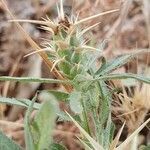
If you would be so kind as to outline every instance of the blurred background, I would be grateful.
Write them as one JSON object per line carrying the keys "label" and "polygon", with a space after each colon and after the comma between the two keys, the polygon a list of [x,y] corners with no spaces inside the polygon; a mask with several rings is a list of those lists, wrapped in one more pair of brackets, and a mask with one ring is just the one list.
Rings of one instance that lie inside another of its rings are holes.
{"label": "blurred background", "polygon": [[[99,22],[101,23],[86,34],[85,38],[92,40],[95,46],[102,50],[106,58],[110,59],[118,55],[125,53],[129,53],[134,50],[144,50],[149,48],[150,44],[150,0],[76,0],[64,0],[64,8],[66,15],[74,14],[75,15],[79,15],[79,19],[81,19],[102,12],[114,9],[119,9],[119,11],[111,14],[105,15],[84,23],[82,27],[87,27]],[[52,78],[53,76],[48,72],[46,67],[39,56],[37,54],[27,57],[23,57],[34,50],[30,46],[14,23],[8,22],[11,18],[6,11],[5,11],[0,1],[0,76],[30,76]],[[59,0],[7,0],[7,5],[16,18],[19,19],[40,20],[48,16],[51,18],[57,18],[57,13],[56,4]],[[32,98],[37,89],[40,90],[51,88],[61,88],[57,85],[39,84],[23,84],[11,82],[0,82],[0,96],[23,98]],[[75,126],[68,122],[69,123],[63,123],[57,124],[55,133],[54,134],[55,141],[62,141],[67,146],[69,150],[81,150],[80,145],[74,137],[78,132]],[[118,70],[120,72],[142,73],[145,67],[149,69],[150,58],[146,53],[142,55],[138,56],[137,60],[134,60]],[[0,105],[0,120],[13,121],[17,123],[23,121],[24,110],[22,108]],[[21,23],[26,32],[40,45],[44,39],[50,39],[51,35],[40,29],[38,25],[27,23]],[[22,128],[17,126],[16,127],[8,125],[5,121],[2,121],[0,125],[7,135],[22,145],[24,145],[23,134]],[[59,104],[63,107],[63,104]]]}

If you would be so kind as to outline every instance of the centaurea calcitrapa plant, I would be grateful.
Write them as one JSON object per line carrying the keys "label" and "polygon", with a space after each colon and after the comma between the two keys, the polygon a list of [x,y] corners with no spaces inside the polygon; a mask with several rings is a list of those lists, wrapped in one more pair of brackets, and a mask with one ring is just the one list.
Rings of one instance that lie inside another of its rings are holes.
{"label": "centaurea calcitrapa plant", "polygon": [[[48,142],[49,138],[48,130],[51,134],[53,126],[48,125],[50,121],[54,123],[56,114],[61,119],[73,121],[79,128],[83,136],[79,138],[85,149],[93,149],[97,150],[104,149],[106,150],[111,149],[117,149],[117,146],[121,132],[121,130],[113,141],[115,127],[111,119],[111,103],[112,95],[115,90],[110,89],[106,83],[107,80],[117,79],[132,78],[142,81],[148,84],[150,83],[150,78],[132,74],[113,74],[111,72],[125,64],[136,55],[144,51],[138,51],[131,54],[120,56],[108,61],[102,56],[102,52],[97,48],[93,48],[85,43],[90,43],[84,38],[84,34],[100,23],[97,23],[85,29],[81,29],[82,23],[83,23],[96,17],[107,14],[116,12],[119,10],[113,10],[106,12],[80,20],[72,15],[70,18],[66,16],[63,10],[63,5],[62,0],[60,0],[60,6],[57,7],[58,12],[58,16],[57,20],[53,21],[48,17],[42,21],[30,20],[14,20],[21,31],[30,44],[36,51],[29,55],[36,53],[40,54],[46,64],[57,79],[53,79],[21,77],[0,77],[0,81],[11,81],[30,82],[53,83],[63,84],[64,88],[64,91],[60,91],[48,90],[47,92],[52,94],[56,97],[46,96],[47,101],[42,104],[35,103],[35,97],[32,103],[28,100],[19,101],[18,99],[0,98],[0,102],[5,103],[19,105],[25,107],[29,107],[25,119],[25,129],[26,145],[27,149],[40,150],[44,148],[47,149],[52,149],[52,147],[61,147],[59,145]],[[44,48],[40,48],[28,35],[17,22],[28,22],[40,24],[42,29],[51,33],[52,37],[48,41],[43,43]],[[56,104],[51,104],[50,100],[55,99],[66,102],[70,107],[73,113],[72,117],[66,112],[61,112],[58,107],[56,108]],[[40,109],[38,113],[33,121],[30,120],[30,115],[33,109]],[[97,65],[97,58],[100,57],[101,61],[100,65]],[[10,14],[13,17],[6,5],[4,4],[7,10]],[[130,138],[126,143],[132,139]],[[48,146],[51,143],[52,146]]]}

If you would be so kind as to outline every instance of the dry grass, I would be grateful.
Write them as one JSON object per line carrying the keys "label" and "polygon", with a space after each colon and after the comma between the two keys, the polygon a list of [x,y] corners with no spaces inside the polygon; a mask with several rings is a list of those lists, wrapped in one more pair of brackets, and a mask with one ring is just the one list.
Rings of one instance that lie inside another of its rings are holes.
{"label": "dry grass", "polygon": [[[105,1],[101,0],[97,0],[94,2],[91,0],[85,0],[80,2],[75,0],[74,5],[74,11],[79,13],[79,18],[87,18],[77,22],[76,24],[86,21],[84,24],[91,27],[94,23],[95,28],[91,29],[94,36],[95,43],[100,43],[100,47],[104,50],[104,53],[108,59],[112,58],[118,54],[126,53],[130,53],[130,51],[137,49],[145,49],[149,48],[150,42],[150,36],[149,7],[149,1],[147,0],[140,1],[128,0],[124,3],[121,3],[121,0],[107,0]],[[54,77],[63,80],[65,79],[61,73],[57,69],[53,63],[48,60],[47,55],[36,43],[22,28],[19,24],[17,24],[18,28],[22,31],[22,35],[16,35],[22,39],[20,40],[18,37],[18,42],[16,46],[12,46],[15,41],[14,32],[16,33],[19,32],[15,29],[9,30],[14,26],[9,23],[5,21],[9,19],[6,12],[3,8],[0,1],[0,12],[1,10],[4,17],[0,18],[4,24],[6,24],[3,28],[0,26],[0,34],[2,38],[0,38],[0,53],[1,51],[0,58],[6,58],[0,65],[0,75],[21,76],[26,72],[29,73],[32,69],[30,65],[25,64],[25,62],[21,60],[25,54],[28,54],[31,49],[36,49],[43,59],[49,70],[48,74],[53,74]],[[116,99],[114,99],[115,105],[112,106],[112,111],[116,118],[122,121],[122,122],[126,121],[125,124],[128,130],[124,132],[129,135],[138,128],[145,120],[150,110],[150,101],[149,103],[150,95],[150,85],[138,83],[134,86],[134,91],[130,86],[127,91],[123,84],[122,93],[118,94]],[[13,125],[21,127],[18,122],[22,121],[23,117],[23,109],[20,113],[15,106],[14,109],[16,111],[11,111],[10,107],[0,106],[1,118],[8,119],[8,121],[1,121],[0,123],[1,129],[6,122],[5,131],[9,137],[9,135],[14,137],[14,138],[18,143],[23,144],[23,134],[22,130],[18,129],[12,129]],[[69,150],[81,149],[79,145],[73,135],[78,134],[78,130],[71,124],[67,125],[66,124],[62,124],[55,127],[58,128],[61,126],[61,131],[56,129],[55,131],[55,137],[57,141],[61,140],[68,146]],[[33,87],[31,91],[26,95],[21,91],[28,91],[28,86],[24,88],[20,84],[20,86],[7,82],[0,84],[1,95],[6,96],[6,95],[10,96],[15,95],[21,97],[30,98],[36,90],[40,85]],[[36,1],[33,8],[36,10],[36,19],[45,16],[46,13],[55,13],[55,10],[52,10],[52,6],[56,1],[54,0],[53,3],[48,3],[42,6]],[[107,16],[100,16],[92,20],[85,17],[107,10],[117,9],[120,8],[120,13],[105,15]],[[139,64],[140,64],[148,65],[146,73],[148,77],[150,75],[149,68],[149,56],[144,55],[139,58]],[[125,66],[122,68],[123,72],[128,72],[129,70],[133,73],[136,66],[137,68],[136,61],[129,64],[129,66]],[[46,33],[42,34],[41,30],[36,29],[36,26],[33,26],[34,30],[38,30],[39,34],[38,38],[48,35]],[[12,57],[13,52],[19,50],[21,45],[22,52],[19,56],[17,51],[15,55]],[[64,85],[67,91],[72,91],[72,87]],[[41,77],[44,72],[38,69],[33,71],[34,73],[38,70]],[[59,43],[57,44],[65,47],[65,43]],[[41,62],[37,68],[41,68],[42,64]],[[26,43],[26,40],[30,43],[31,47]],[[142,70],[141,65],[139,65],[138,69]],[[15,120],[17,122],[8,122],[11,120]],[[85,37],[87,38],[87,42],[90,38],[90,36]],[[5,35],[6,33],[11,35],[8,37]],[[24,34],[25,40],[23,40],[22,37]],[[11,6],[10,1],[7,3]],[[13,15],[11,19],[15,19]],[[29,58],[26,60],[31,62]],[[102,22],[98,25],[97,22]],[[2,31],[5,33],[3,36]],[[24,49],[30,49],[27,51]],[[15,88],[18,87],[18,90]],[[31,17],[28,19],[32,19]],[[146,136],[145,139],[146,142]]]}

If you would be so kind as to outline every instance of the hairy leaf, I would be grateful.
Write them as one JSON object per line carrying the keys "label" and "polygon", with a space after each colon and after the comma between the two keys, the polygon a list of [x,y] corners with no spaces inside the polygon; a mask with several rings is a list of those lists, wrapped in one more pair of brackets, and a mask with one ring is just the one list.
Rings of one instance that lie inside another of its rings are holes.
{"label": "hairy leaf", "polygon": [[34,143],[36,146],[36,150],[38,150],[47,149],[51,143],[52,141],[51,134],[52,136],[52,130],[53,130],[56,117],[56,110],[54,104],[55,106],[54,101],[52,104],[53,99],[49,100],[46,100],[41,107],[39,111],[35,117],[35,118],[31,124],[31,131],[33,136],[34,142]]}
{"label": "hairy leaf", "polygon": [[54,79],[44,78],[28,77],[16,77],[4,76],[0,76],[0,81],[16,81],[26,83],[36,82],[43,83],[65,83],[66,84],[70,82],[68,81]]}
{"label": "hairy leaf", "polygon": [[25,139],[26,149],[28,150],[32,150],[30,149],[35,150],[36,150],[35,145],[33,141],[33,137],[31,132],[30,123],[31,125],[30,116],[33,110],[33,106],[36,100],[37,95],[36,94],[34,98],[33,98],[31,103],[30,106],[29,106],[25,116],[25,122],[24,120],[25,124],[24,122],[25,126]]}
{"label": "hairy leaf", "polygon": [[101,65],[103,66],[99,68],[101,69],[98,69],[96,73],[94,74],[99,76],[102,75],[107,74],[118,68],[122,66],[126,63],[129,62],[129,61],[133,56],[129,54],[126,55],[118,56],[119,57],[115,58],[112,60],[106,63],[105,61],[104,65]]}
{"label": "hairy leaf", "polygon": [[10,139],[0,131],[0,150],[24,150],[12,140]]}
{"label": "hairy leaf", "polygon": [[150,78],[148,77],[144,77],[143,75],[139,75],[130,73],[125,73],[121,74],[111,74],[99,77],[94,79],[91,79],[87,80],[89,79],[83,80],[80,82],[89,81],[93,81],[104,80],[108,80],[121,79],[125,79],[130,78],[138,80],[148,84],[150,84]]}
{"label": "hairy leaf", "polygon": [[[12,98],[0,97],[0,103],[8,104],[11,105],[15,105],[24,107],[28,108],[28,106],[30,106],[32,102],[30,100],[26,99],[22,99]],[[34,103],[33,108],[38,109],[40,108],[40,104],[38,103]]]}
{"label": "hairy leaf", "polygon": [[70,106],[71,110],[75,113],[82,113],[83,108],[82,108],[81,104],[81,100],[82,96],[81,98],[81,92],[80,92],[75,91],[71,93],[68,99],[69,99]]}
{"label": "hairy leaf", "polygon": [[60,91],[52,90],[46,90],[47,92],[53,94],[56,98],[58,101],[62,101],[66,102],[69,100],[67,100],[69,96],[69,93]]}
{"label": "hairy leaf", "polygon": [[57,143],[52,143],[49,150],[67,150],[65,147]]}

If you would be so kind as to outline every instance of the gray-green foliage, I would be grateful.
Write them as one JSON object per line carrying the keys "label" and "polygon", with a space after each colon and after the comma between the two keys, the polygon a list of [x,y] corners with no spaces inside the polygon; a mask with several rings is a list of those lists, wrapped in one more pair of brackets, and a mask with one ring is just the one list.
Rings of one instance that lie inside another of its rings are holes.
{"label": "gray-green foliage", "polygon": [[150,145],[147,146],[143,145],[141,146],[140,146],[139,150],[150,150]]}
{"label": "gray-green foliage", "polygon": [[[52,32],[52,38],[49,42],[45,42],[45,47],[50,50],[46,52],[49,61],[54,62],[52,70],[57,68],[59,72],[63,76],[65,80],[49,79],[26,77],[19,78],[17,77],[0,77],[0,81],[9,81],[30,82],[51,83],[66,84],[71,86],[72,90],[71,92],[57,91],[53,90],[49,90],[46,92],[53,94],[57,100],[65,102],[70,105],[71,110],[76,114],[72,120],[80,125],[83,132],[88,138],[89,141],[92,141],[91,144],[86,141],[88,139],[80,139],[88,148],[92,147],[97,149],[97,146],[109,149],[109,146],[113,138],[114,126],[111,119],[111,109],[110,109],[112,98],[111,96],[112,94],[106,83],[107,80],[133,78],[146,83],[150,83],[150,78],[139,75],[131,74],[123,73],[125,74],[112,74],[111,72],[127,63],[133,57],[138,54],[138,52],[131,54],[122,55],[117,57],[110,61],[107,61],[104,57],[101,61],[101,65],[97,66],[97,49],[91,47],[85,44],[84,36],[78,31],[82,30],[77,25],[75,21],[71,21],[70,18],[65,17],[61,14],[57,23],[53,22],[49,19],[42,24],[44,29]],[[25,107],[29,107],[26,114],[25,121],[25,128],[26,146],[28,150],[56,149],[62,149],[61,145],[54,144],[50,146],[52,143],[52,132],[54,125],[56,114],[60,117],[58,118],[69,120],[62,112],[55,108],[56,104],[51,103],[53,99],[51,96],[51,100],[47,100],[41,105],[34,102],[34,98],[32,103],[28,100],[19,101],[16,99],[4,98],[0,98],[0,102],[9,104],[18,105]],[[33,108],[39,109],[34,119],[30,118]],[[94,141],[96,140],[99,144]],[[62,12],[62,10],[58,12]]]}
{"label": "gray-green foliage", "polygon": [[[28,99],[20,99],[12,98],[0,97],[0,103],[4,103],[9,105],[13,105],[20,106],[28,108],[31,104],[32,102]],[[33,108],[35,109],[39,109],[40,108],[40,104],[38,103],[34,103]]]}
{"label": "gray-green foliage", "polygon": [[56,143],[52,143],[54,144],[51,144],[49,149],[52,150],[66,150],[66,149],[63,145]]}
{"label": "gray-green foliage", "polygon": [[30,117],[31,113],[33,109],[34,100],[33,98],[33,102],[29,108],[26,114],[25,121],[25,128],[26,146],[27,150],[42,150],[46,149],[48,150],[50,145],[52,142],[52,137],[51,139],[52,132],[54,128],[54,124],[56,117],[56,104],[54,99],[46,99],[44,103],[41,106],[39,110],[35,116],[33,120]]}
{"label": "gray-green foliage", "polygon": [[23,150],[21,147],[14,142],[12,141],[14,140],[12,140],[5,135],[0,131],[0,150]]}

